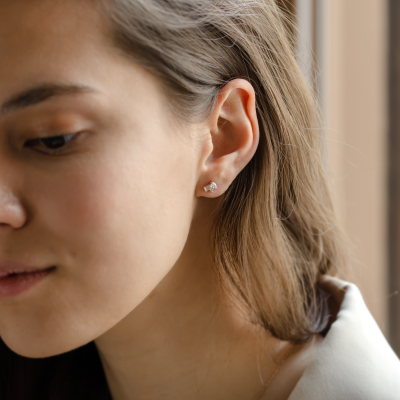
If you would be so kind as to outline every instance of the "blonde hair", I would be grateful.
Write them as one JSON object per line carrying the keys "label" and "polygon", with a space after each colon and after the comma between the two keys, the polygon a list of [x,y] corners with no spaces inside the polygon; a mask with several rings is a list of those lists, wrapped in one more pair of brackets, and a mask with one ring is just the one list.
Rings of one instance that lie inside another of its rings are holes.
{"label": "blonde hair", "polygon": [[287,34],[287,27],[290,23],[273,0],[104,0],[102,3],[111,22],[115,43],[126,54],[149,70],[162,81],[176,111],[185,120],[192,121],[207,117],[214,104],[219,91],[229,81],[236,78],[246,78],[255,88],[261,138],[256,154],[227,190],[215,220],[212,242],[216,272],[229,293],[233,294],[245,304],[252,319],[280,339],[299,342],[324,329],[324,297],[316,283],[322,274],[335,274],[346,262],[344,242],[334,213],[320,152],[321,144],[318,113],[316,103],[297,65],[292,46]]}

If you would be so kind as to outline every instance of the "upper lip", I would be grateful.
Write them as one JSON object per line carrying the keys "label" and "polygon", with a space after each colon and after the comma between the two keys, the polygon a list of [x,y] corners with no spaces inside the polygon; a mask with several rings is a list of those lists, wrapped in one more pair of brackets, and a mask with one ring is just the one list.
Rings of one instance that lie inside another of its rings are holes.
{"label": "upper lip", "polygon": [[21,263],[17,263],[12,261],[3,261],[5,262],[0,262],[0,279],[12,274],[16,274],[29,273],[36,272],[48,269],[48,267],[29,266]]}

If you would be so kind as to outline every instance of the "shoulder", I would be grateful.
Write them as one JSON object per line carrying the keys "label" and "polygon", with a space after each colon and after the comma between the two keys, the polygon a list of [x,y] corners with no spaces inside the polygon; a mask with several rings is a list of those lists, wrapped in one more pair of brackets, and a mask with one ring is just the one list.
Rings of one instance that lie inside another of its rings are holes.
{"label": "shoulder", "polygon": [[400,362],[383,335],[367,308],[358,289],[355,285],[326,276],[320,286],[332,295],[340,307],[336,320],[332,323],[313,360],[307,368],[288,400],[398,400],[400,396]]}

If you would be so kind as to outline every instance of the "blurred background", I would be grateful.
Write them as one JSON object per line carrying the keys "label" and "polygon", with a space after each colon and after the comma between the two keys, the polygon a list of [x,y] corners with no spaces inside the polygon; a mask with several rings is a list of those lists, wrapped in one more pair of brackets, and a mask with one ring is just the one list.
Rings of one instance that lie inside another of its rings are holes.
{"label": "blurred background", "polygon": [[368,307],[395,351],[400,354],[400,136],[400,0],[278,0],[279,5],[294,18],[297,29],[293,34],[297,56],[303,72],[319,97],[326,124],[326,164],[331,178],[340,215],[350,239],[355,260],[349,279],[359,286]]}

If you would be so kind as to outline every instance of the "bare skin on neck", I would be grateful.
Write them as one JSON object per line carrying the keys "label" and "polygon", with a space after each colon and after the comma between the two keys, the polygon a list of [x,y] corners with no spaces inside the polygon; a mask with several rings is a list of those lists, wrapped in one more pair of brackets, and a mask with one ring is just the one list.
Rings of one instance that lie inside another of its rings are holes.
{"label": "bare skin on neck", "polygon": [[289,356],[260,399],[287,400],[318,347],[321,337],[315,337],[311,342],[296,346],[276,339],[249,322],[223,293],[215,278],[208,255],[209,224],[205,223],[216,203],[204,209],[204,215],[199,214],[194,220],[185,250],[171,272],[141,305],[110,331],[96,340],[106,375],[114,400],[128,400],[135,398],[148,400],[157,399],[210,399],[253,400],[262,387],[289,351]]}

